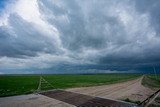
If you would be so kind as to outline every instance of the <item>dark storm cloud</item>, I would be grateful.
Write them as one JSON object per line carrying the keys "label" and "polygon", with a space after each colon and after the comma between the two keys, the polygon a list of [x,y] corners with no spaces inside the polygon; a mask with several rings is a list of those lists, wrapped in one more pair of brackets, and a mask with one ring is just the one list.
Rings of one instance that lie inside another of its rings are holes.
{"label": "dark storm cloud", "polygon": [[[17,7],[15,11],[10,13],[7,19],[8,24],[6,25],[1,24],[0,29],[1,34],[0,37],[0,55],[2,58],[6,56],[9,61],[6,65],[11,63],[9,57],[15,58],[16,57],[20,59],[25,56],[26,60],[21,61],[28,64],[22,66],[30,66],[29,63],[33,62],[38,65],[44,64],[45,67],[56,67],[55,62],[62,64],[66,63],[69,64],[75,64],[79,67],[86,64],[87,68],[97,69],[102,68],[113,70],[114,69],[118,70],[118,69],[131,70],[145,68],[144,66],[148,67],[160,65],[160,34],[159,30],[160,26],[160,2],[156,0],[152,0],[148,1],[144,0],[125,0],[121,1],[117,0],[100,0],[102,1],[94,0],[87,0],[89,1],[81,0],[69,0],[71,1],[61,0],[62,1],[56,0],[52,1],[48,0],[35,0],[31,6],[34,8],[22,9]],[[28,1],[21,1],[21,3],[26,2],[28,3]],[[26,3],[24,3],[23,6],[24,8]],[[32,10],[34,14],[30,13]],[[91,63],[94,66],[90,66]]]}
{"label": "dark storm cloud", "polygon": [[[77,1],[73,0],[74,1],[63,1],[65,4],[64,8],[53,5],[49,2],[41,0],[39,4],[40,4],[40,9],[43,14],[45,14],[46,18],[48,22],[54,25],[56,25],[57,29],[60,31],[61,35],[60,35],[63,42],[64,47],[70,50],[75,51],[79,50],[84,47],[87,48],[94,48],[98,49],[105,48],[109,42],[118,42],[119,44],[123,44],[127,42],[123,39],[126,35],[122,26],[116,17],[113,17],[105,15],[104,11],[102,11],[105,7],[101,7],[101,6],[101,2],[97,7],[96,1],[91,8],[91,12],[87,14],[87,16],[86,17],[84,11],[82,11],[82,8]],[[68,19],[64,20],[58,20],[59,17],[65,17]],[[110,27],[109,32],[106,31],[106,24]],[[47,13],[48,14],[52,14],[56,17],[48,17]],[[49,13],[44,10],[44,8],[48,8],[45,10],[50,10]],[[105,34],[108,33],[109,33],[110,34]],[[100,7],[102,8],[101,10]],[[124,37],[119,37],[122,36]]]}
{"label": "dark storm cloud", "polygon": [[[124,1],[126,0],[120,2],[115,0],[114,2],[108,1],[92,1],[86,2],[70,1],[66,3],[66,1],[62,2],[65,4],[63,8],[61,6],[53,5],[49,2],[43,1],[41,0],[40,5],[40,9],[43,14],[46,14],[45,17],[49,23],[55,24],[61,34],[61,38],[63,42],[64,47],[72,51],[80,50],[84,48],[95,49],[99,50],[104,49],[111,46],[115,46],[114,50],[107,50],[112,52],[103,51],[103,57],[98,58],[100,63],[104,64],[108,63],[123,64],[123,62],[127,64],[139,64],[159,62],[159,50],[158,52],[159,47],[155,46],[160,43],[154,44],[150,43],[151,41],[147,38],[152,35],[153,31],[152,33],[148,32],[154,25],[150,22],[153,16],[150,14],[152,9],[147,9],[150,11],[143,11],[137,8],[136,8],[138,3],[139,7],[151,8],[152,6],[147,7],[148,2],[144,3],[146,2],[141,1]],[[125,26],[121,21],[119,16],[114,15],[110,15],[107,9],[112,10],[113,14],[118,14],[124,11],[127,12],[132,12],[130,13],[124,13],[127,15],[132,15],[128,17],[138,18],[133,20],[134,22],[129,23],[126,27],[130,27],[126,30]],[[62,22],[62,20],[55,19],[63,16],[64,14],[68,18],[69,22]],[[117,13],[111,8],[115,9],[117,8],[113,6],[120,6],[121,10]],[[141,15],[147,12],[152,16],[148,16],[144,17]],[[47,17],[47,14],[52,14],[57,18],[51,17]],[[129,10],[124,10],[128,8],[124,8],[129,5]],[[137,29],[137,31],[130,33],[130,31],[134,30]],[[146,25],[142,23],[148,23],[152,25]],[[47,8],[48,12],[45,11],[44,8]],[[147,18],[145,17],[149,18],[147,21],[143,18]],[[129,26],[134,26],[138,28],[133,28]],[[83,8],[86,8],[86,10],[83,11]],[[134,13],[134,7],[136,11]],[[144,2],[139,4],[139,2]],[[158,37],[154,39],[159,39]],[[136,16],[134,17],[134,15],[138,15]],[[157,34],[154,36],[158,36]]]}
{"label": "dark storm cloud", "polygon": [[159,36],[160,32],[159,28],[160,30],[160,23],[159,25],[160,21],[160,11],[159,13],[160,7],[160,1],[158,0],[148,0],[150,1],[143,0],[139,0],[141,1],[136,0],[136,9],[140,12],[145,13],[143,12],[148,12],[149,13],[151,18],[150,17],[150,21],[152,25],[155,29],[158,34],[156,35]]}

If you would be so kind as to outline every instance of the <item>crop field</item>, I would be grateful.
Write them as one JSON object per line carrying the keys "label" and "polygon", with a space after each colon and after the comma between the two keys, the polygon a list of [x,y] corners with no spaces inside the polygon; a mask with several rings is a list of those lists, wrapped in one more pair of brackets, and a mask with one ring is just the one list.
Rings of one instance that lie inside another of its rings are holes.
{"label": "crop field", "polygon": [[[142,75],[138,74],[93,74],[83,75],[77,74],[70,75],[72,74],[67,74],[65,75],[43,75],[43,78],[53,85],[53,87],[50,87],[44,88],[44,90],[51,89],[63,89],[77,87],[82,87],[99,85],[110,84],[126,81],[134,79],[139,77],[140,76]],[[32,93],[37,89],[39,82],[40,75],[1,75],[0,78],[0,97],[16,95]],[[42,90],[43,90],[43,84],[42,86]]]}

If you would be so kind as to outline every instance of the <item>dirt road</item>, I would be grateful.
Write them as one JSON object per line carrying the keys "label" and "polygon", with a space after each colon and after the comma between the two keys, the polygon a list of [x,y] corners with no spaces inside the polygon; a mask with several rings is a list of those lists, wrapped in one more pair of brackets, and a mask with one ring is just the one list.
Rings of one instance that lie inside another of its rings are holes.
{"label": "dirt road", "polygon": [[30,94],[28,95],[23,95],[8,97],[0,98],[0,107],[77,107],[75,106],[61,101],[51,98],[41,95]]}
{"label": "dirt road", "polygon": [[143,76],[137,79],[121,83],[114,84],[108,85],[99,86],[87,87],[77,88],[67,89],[67,91],[68,91],[84,94],[88,95],[101,97],[103,98],[118,99],[122,99],[120,100],[128,98],[131,100],[136,101],[143,101],[145,99],[154,92],[154,91],[148,88],[143,86],[142,84],[141,86],[141,82],[143,78]]}
{"label": "dirt road", "polygon": [[39,93],[41,94],[48,97],[61,101],[74,105],[77,107],[139,107],[135,104],[129,103],[121,101],[112,100],[110,99],[106,99],[98,97],[97,97],[86,95],[81,94],[67,91],[61,90],[52,90],[54,91],[50,91]]}

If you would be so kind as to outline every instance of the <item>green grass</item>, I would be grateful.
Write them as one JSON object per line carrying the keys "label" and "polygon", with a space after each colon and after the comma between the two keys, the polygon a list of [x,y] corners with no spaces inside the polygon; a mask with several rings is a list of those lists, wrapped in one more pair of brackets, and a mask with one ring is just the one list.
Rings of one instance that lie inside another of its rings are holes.
{"label": "green grass", "polygon": [[12,95],[25,94],[33,92],[36,88],[37,86],[39,77],[37,76],[0,76],[0,96],[8,96]]}
{"label": "green grass", "polygon": [[160,88],[160,75],[154,76],[156,75],[150,75],[152,74],[148,75],[145,75],[143,79],[142,84],[147,87],[154,88]]}
{"label": "green grass", "polygon": [[[129,80],[136,78],[140,76],[139,74],[97,74],[93,75],[43,75],[44,78],[53,85],[55,89],[63,89],[77,87],[92,86],[96,85],[111,84],[119,82],[121,82]],[[39,80],[39,76],[37,75],[10,75],[6,76],[0,76],[0,97],[7,96],[17,95],[22,94],[26,94],[34,92],[37,89]],[[51,87],[50,87],[47,89],[51,89]]]}

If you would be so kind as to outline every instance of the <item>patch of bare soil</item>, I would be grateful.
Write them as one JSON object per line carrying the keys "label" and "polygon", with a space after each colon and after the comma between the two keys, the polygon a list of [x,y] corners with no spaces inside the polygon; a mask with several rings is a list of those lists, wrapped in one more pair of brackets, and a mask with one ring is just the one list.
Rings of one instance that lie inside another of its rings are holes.
{"label": "patch of bare soil", "polygon": [[68,91],[84,94],[88,95],[95,96],[103,98],[118,99],[123,100],[129,98],[130,100],[137,101],[142,101],[147,98],[147,97],[153,93],[154,93],[154,90],[152,90],[149,88],[145,87],[142,85],[141,84],[143,77],[143,76],[137,79],[121,83],[113,84],[109,85],[97,86],[87,87],[77,88],[67,89],[67,91]]}
{"label": "patch of bare soil", "polygon": [[0,107],[77,107],[75,106],[61,101],[51,98],[41,95],[30,94],[28,95],[24,95],[16,96],[8,97],[0,98]]}

